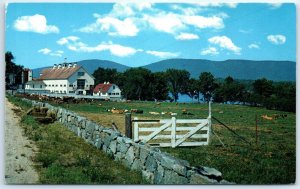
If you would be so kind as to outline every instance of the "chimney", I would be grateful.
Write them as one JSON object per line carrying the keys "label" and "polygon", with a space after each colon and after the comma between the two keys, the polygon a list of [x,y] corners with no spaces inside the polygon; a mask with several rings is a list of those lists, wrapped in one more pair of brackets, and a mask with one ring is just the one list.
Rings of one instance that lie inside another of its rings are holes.
{"label": "chimney", "polygon": [[28,81],[32,81],[32,71],[30,70],[28,70]]}
{"label": "chimney", "polygon": [[62,64],[58,64],[58,68],[61,68],[62,66]]}
{"label": "chimney", "polygon": [[108,84],[110,84],[109,80],[107,83]]}
{"label": "chimney", "polygon": [[57,64],[54,64],[53,67],[53,69],[57,68]]}
{"label": "chimney", "polygon": [[106,84],[106,81],[104,81],[104,84]]}
{"label": "chimney", "polygon": [[72,67],[72,63],[69,63],[68,66],[68,68]]}
{"label": "chimney", "polygon": [[74,69],[77,65],[76,63],[73,63],[73,64]]}

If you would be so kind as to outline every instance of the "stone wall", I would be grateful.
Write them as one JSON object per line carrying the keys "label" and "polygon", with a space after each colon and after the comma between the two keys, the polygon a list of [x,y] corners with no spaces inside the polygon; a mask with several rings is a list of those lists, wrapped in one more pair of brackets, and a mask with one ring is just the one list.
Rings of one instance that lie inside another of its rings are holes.
{"label": "stone wall", "polygon": [[166,153],[162,152],[158,149],[142,143],[136,143],[131,139],[124,136],[120,133],[108,128],[106,128],[75,113],[65,109],[58,107],[51,106],[50,104],[28,100],[27,98],[23,100],[30,102],[33,106],[48,107],[48,114],[56,114],[56,120],[60,122],[79,137],[83,138],[87,142],[108,154],[113,159],[117,161],[121,161],[124,165],[131,169],[140,171],[145,179],[152,184],[231,184],[222,178],[222,174],[215,169],[206,167],[193,167],[186,161],[178,159]]}

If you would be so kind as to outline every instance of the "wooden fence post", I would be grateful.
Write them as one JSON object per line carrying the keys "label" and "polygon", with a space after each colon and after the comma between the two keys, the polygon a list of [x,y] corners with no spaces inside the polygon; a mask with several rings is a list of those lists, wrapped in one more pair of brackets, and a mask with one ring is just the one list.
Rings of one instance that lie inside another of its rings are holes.
{"label": "wooden fence post", "polygon": [[126,137],[133,139],[132,138],[132,124],[131,117],[131,113],[126,113],[125,116],[125,133]]}
{"label": "wooden fence post", "polygon": [[171,129],[172,127],[171,134],[171,142],[172,148],[175,148],[176,144],[176,118],[174,117],[172,117],[172,125]]}
{"label": "wooden fence post", "polygon": [[[139,134],[138,123],[139,122],[134,122],[134,140],[136,143],[139,139],[139,135],[137,134]],[[134,117],[134,120],[138,120],[138,118],[136,117]]]}
{"label": "wooden fence post", "polygon": [[257,114],[255,115],[256,127],[256,145],[258,145],[258,123]]}
{"label": "wooden fence post", "polygon": [[208,121],[208,129],[207,133],[208,131],[208,136],[207,140],[208,144],[209,145],[211,141],[212,128],[211,115],[211,101],[209,101],[209,114],[207,119]]}

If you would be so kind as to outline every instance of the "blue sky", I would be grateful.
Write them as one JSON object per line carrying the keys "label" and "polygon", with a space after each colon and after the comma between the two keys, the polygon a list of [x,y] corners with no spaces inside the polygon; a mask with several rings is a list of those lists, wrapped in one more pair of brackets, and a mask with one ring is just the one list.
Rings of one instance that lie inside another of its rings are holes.
{"label": "blue sky", "polygon": [[168,58],[184,58],[218,60],[235,59],[266,60],[285,60],[296,61],[296,17],[294,4],[265,4],[259,3],[223,4],[219,3],[193,4],[171,3],[147,3],[88,3],[84,4],[66,3],[17,3],[8,5],[6,15],[5,50],[13,53],[16,58],[15,62],[30,68],[37,68],[63,62],[65,57],[69,61],[78,61],[88,59],[98,59],[109,60],[133,67],[144,65]]}

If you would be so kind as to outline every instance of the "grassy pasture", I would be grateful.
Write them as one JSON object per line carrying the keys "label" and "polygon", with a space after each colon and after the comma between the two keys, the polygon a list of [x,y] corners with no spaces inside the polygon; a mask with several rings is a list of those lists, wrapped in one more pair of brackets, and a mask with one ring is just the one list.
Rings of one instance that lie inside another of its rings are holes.
{"label": "grassy pasture", "polygon": [[[180,158],[188,161],[194,166],[198,166],[202,165],[216,168],[222,172],[225,179],[240,184],[281,184],[294,183],[296,174],[296,115],[293,113],[269,110],[263,108],[251,107],[236,105],[212,104],[212,115],[224,123],[252,144],[246,143],[213,119],[212,122],[213,131],[217,134],[212,136],[212,144],[209,146],[169,148],[162,148],[162,150],[170,153]],[[75,104],[68,104],[60,105],[66,108],[79,113],[105,126],[111,127],[113,121],[118,127],[120,131],[124,133],[124,115],[107,112],[106,109],[116,108],[117,109],[140,109],[145,112],[142,114],[132,114],[140,119],[162,119],[173,117],[169,115],[152,115],[148,113],[152,111],[159,112],[174,112],[178,114],[176,118],[192,119],[193,118],[206,118],[208,115],[208,105],[204,104],[164,103],[157,104],[153,102],[133,102],[129,103],[113,102],[93,102],[95,103]],[[265,115],[271,116],[276,114],[281,115],[286,115],[286,117],[272,120],[263,120],[260,116]],[[256,135],[255,118],[256,114],[258,118],[258,141],[256,145]],[[182,115],[183,108],[195,115]],[[225,145],[225,147],[221,145],[219,138]]]}
{"label": "grassy pasture", "polygon": [[[296,174],[296,114],[287,112],[268,110],[264,108],[251,107],[236,105],[212,104],[212,115],[224,123],[252,144],[250,145],[243,141],[214,120],[212,120],[213,131],[217,134],[212,136],[212,142],[210,146],[169,148],[161,148],[161,150],[168,152],[175,156],[188,161],[194,166],[206,166],[215,168],[222,172],[223,176],[226,180],[240,184],[287,184],[295,182]],[[105,110],[113,108],[120,109],[140,109],[145,112],[142,114],[133,114],[132,117],[137,117],[140,119],[162,119],[173,117],[169,115],[152,115],[148,112],[174,112],[178,114],[176,118],[192,119],[193,118],[199,119],[208,117],[208,105],[204,104],[164,103],[157,104],[153,102],[132,102],[128,103],[122,102],[92,102],[94,103],[71,104],[52,104],[69,109],[105,126],[110,127],[112,122],[116,124],[121,132],[124,133],[124,114],[113,114]],[[271,116],[276,114],[281,115],[286,115],[286,117],[270,121],[261,119],[261,115],[266,115]],[[258,142],[256,145],[255,118],[256,114],[258,118]],[[183,108],[195,115],[182,115]],[[220,144],[219,139],[225,144],[225,147]]]}

